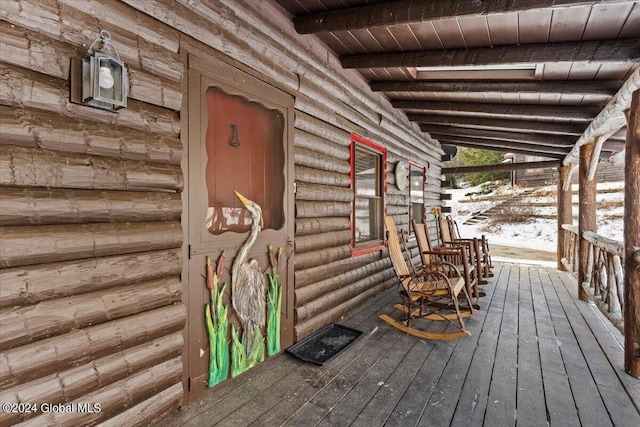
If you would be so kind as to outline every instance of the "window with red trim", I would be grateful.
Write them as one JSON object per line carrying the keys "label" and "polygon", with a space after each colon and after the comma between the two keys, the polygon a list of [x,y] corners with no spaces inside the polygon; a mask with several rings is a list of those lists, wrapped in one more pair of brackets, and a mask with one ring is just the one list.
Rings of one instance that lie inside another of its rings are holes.
{"label": "window with red trim", "polygon": [[351,146],[351,181],[354,192],[354,202],[352,220],[352,245],[357,249],[361,249],[379,246],[383,243],[384,231],[383,219],[384,209],[386,149],[352,133]]}

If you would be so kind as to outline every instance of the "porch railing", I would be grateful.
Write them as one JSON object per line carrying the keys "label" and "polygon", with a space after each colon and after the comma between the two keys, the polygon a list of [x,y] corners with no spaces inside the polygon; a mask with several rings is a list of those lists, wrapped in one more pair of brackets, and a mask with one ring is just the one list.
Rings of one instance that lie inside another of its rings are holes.
{"label": "porch railing", "polygon": [[[582,286],[591,296],[600,309],[619,330],[623,331],[624,295],[624,247],[623,243],[599,235],[589,230],[583,231],[583,237],[589,244],[588,249],[587,270],[585,274],[585,282]],[[564,237],[564,242],[562,262],[566,269],[577,276],[579,266],[578,261],[578,227],[563,223]]]}

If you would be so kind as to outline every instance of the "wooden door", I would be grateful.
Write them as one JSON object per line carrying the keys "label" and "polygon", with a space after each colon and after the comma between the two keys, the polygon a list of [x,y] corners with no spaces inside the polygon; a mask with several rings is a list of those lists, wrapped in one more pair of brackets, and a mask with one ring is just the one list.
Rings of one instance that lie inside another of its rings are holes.
{"label": "wooden door", "polygon": [[[293,97],[221,61],[205,61],[195,57],[189,57],[189,108],[187,212],[188,260],[186,270],[185,291],[188,313],[185,359],[189,400],[196,398],[215,382],[209,374],[211,349],[217,341],[210,342],[205,320],[205,306],[212,299],[206,284],[206,261],[208,256],[215,272],[216,262],[223,256],[223,267],[218,289],[226,284],[220,308],[227,311],[228,327],[227,331],[229,376],[232,370],[232,329],[249,336],[254,344],[244,351],[255,355],[260,353],[260,334],[266,342],[268,318],[269,280],[266,274],[272,271],[267,248],[272,247],[274,256],[281,247],[278,272],[281,286],[280,335],[280,348],[284,349],[293,343],[293,264],[292,259],[294,229],[292,179]],[[237,193],[261,207],[260,220],[244,205]],[[211,322],[226,328],[224,321],[216,318],[217,311],[214,304]],[[254,319],[259,312],[264,313],[262,324]],[[232,287],[232,270],[236,275],[237,287]],[[249,277],[245,283],[240,283],[240,278]],[[238,270],[234,271],[234,262],[238,262]],[[254,332],[257,322],[260,332]],[[269,351],[264,351],[264,357],[269,357]],[[272,327],[270,337],[275,337]]]}

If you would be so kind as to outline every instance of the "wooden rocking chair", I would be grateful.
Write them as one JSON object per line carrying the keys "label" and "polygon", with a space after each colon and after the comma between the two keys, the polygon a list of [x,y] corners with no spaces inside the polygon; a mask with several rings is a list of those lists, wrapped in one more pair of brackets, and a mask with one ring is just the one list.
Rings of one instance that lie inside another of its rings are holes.
{"label": "wooden rocking chair", "polygon": [[[474,265],[469,262],[468,252],[464,247],[451,245],[446,247],[436,248],[432,247],[428,232],[425,224],[412,220],[412,225],[416,238],[420,252],[423,264],[426,265],[434,261],[446,261],[452,263],[465,279],[465,284],[467,288],[467,292],[477,298],[481,296],[478,286],[479,282],[478,273]],[[480,307],[474,306],[477,310]]]}
{"label": "wooden rocking chair", "polygon": [[452,246],[462,246],[467,248],[469,258],[471,263],[473,263],[477,271],[479,284],[486,284],[487,282],[484,277],[487,270],[487,268],[484,257],[481,253],[479,240],[475,238],[471,239],[454,239],[449,222],[441,215],[437,215],[439,229],[442,242],[445,247]]}
{"label": "wooden rocking chair", "polygon": [[[477,238],[479,242],[480,252],[484,260],[485,267],[484,275],[489,277],[493,277],[493,273],[491,272],[491,268],[493,268],[489,246],[488,240],[484,234]],[[458,225],[455,220],[453,220],[451,216],[447,216],[446,218],[449,223],[449,228],[451,232],[453,240],[465,240],[460,234],[459,230]]]}
{"label": "wooden rocking chair", "polygon": [[[466,328],[463,318],[475,313],[470,296],[465,285],[465,280],[456,269],[454,265],[448,262],[431,262],[412,273],[403,256],[398,233],[392,217],[385,217],[385,223],[387,230],[389,253],[394,269],[399,280],[398,289],[404,304],[393,306],[403,311],[405,316],[404,323],[397,321],[386,315],[381,315],[380,318],[396,328],[416,337],[427,339],[454,339],[471,336],[470,332]],[[445,320],[459,330],[455,332],[441,333],[423,331],[412,327],[412,322],[418,319]],[[468,308],[461,309],[458,303],[458,296],[462,291],[468,302]]]}
{"label": "wooden rocking chair", "polygon": [[442,241],[446,244],[463,244],[471,246],[473,249],[473,254],[476,267],[480,269],[479,274],[481,276],[480,283],[485,285],[487,281],[483,281],[483,277],[492,277],[493,275],[490,269],[490,259],[488,249],[485,250],[484,245],[488,248],[488,243],[483,234],[482,238],[460,238],[458,233],[456,231],[457,226],[450,216],[446,217],[446,218],[441,215],[438,215],[438,222]]}

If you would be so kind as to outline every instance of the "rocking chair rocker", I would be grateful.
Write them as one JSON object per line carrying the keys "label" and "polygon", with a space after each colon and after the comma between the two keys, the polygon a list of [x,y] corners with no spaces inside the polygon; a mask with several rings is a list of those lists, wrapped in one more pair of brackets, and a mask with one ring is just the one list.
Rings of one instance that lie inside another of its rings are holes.
{"label": "rocking chair rocker", "polygon": [[[451,262],[432,262],[422,266],[416,272],[411,272],[403,256],[398,233],[392,217],[385,217],[385,223],[387,230],[389,253],[394,269],[399,280],[398,290],[404,304],[393,306],[404,312],[404,324],[384,314],[379,317],[394,327],[419,338],[440,340],[461,338],[472,335],[466,328],[463,318],[475,313],[470,296],[465,285],[465,280]],[[445,320],[455,327],[459,331],[440,333],[423,331],[412,327],[412,322],[418,319]],[[458,302],[458,296],[461,291],[466,298],[469,306],[461,309]]]}

